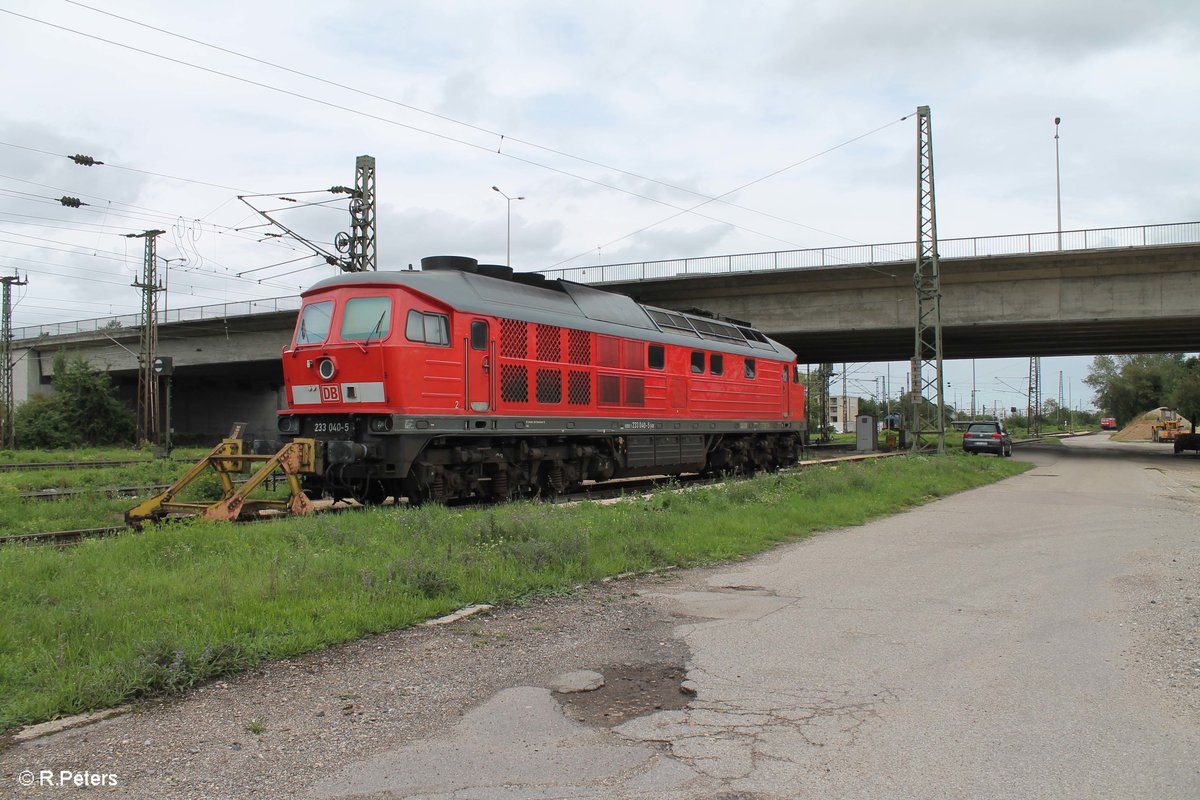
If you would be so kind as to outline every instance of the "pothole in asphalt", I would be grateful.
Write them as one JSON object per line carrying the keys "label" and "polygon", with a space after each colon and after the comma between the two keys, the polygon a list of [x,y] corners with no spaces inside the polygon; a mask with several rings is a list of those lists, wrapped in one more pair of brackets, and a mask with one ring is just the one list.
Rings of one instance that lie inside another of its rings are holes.
{"label": "pothole in asphalt", "polygon": [[692,697],[683,691],[681,684],[686,675],[685,669],[676,665],[651,664],[647,665],[614,665],[596,669],[604,676],[605,685],[593,691],[555,695],[568,717],[592,726],[614,727],[628,720],[661,710],[683,709]]}

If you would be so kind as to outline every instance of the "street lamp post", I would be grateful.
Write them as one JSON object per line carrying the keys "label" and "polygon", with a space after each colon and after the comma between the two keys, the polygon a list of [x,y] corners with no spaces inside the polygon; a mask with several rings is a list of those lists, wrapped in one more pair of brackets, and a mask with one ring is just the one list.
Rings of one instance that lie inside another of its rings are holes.
{"label": "street lamp post", "polygon": [[511,197],[502,191],[499,187],[494,185],[492,189],[500,194],[506,199],[507,205],[507,225],[506,248],[506,266],[511,266],[511,202],[514,200],[524,200],[525,196]]}
{"label": "street lamp post", "polygon": [[187,258],[180,258],[168,259],[160,256],[159,258],[164,262],[163,311],[164,322],[165,321],[169,310],[169,268],[171,263],[183,263],[187,261]]}
{"label": "street lamp post", "polygon": [[1057,233],[1057,249],[1061,251],[1062,247],[1062,227],[1061,204],[1060,160],[1059,147],[1059,126],[1061,122],[1061,117],[1055,117],[1054,121],[1055,127],[1056,178]]}

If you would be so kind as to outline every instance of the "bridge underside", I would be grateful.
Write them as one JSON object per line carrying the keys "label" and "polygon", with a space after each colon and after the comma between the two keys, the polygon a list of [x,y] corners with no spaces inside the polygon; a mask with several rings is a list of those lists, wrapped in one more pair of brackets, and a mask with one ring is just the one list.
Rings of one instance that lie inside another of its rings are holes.
{"label": "bridge underside", "polygon": [[[1175,245],[1011,256],[944,259],[941,264],[943,350],[946,359],[1117,354],[1151,352],[1194,352],[1200,350],[1200,245]],[[649,304],[678,309],[696,307],[751,321],[761,330],[792,348],[807,363],[909,360],[915,351],[913,266],[894,263],[821,269],[764,271],[750,273],[680,277],[605,285]]]}
{"label": "bridge underside", "polygon": [[[1064,323],[1056,322],[943,326],[943,347],[945,359],[1122,354],[1158,352],[1194,352],[1200,349],[1200,316],[1147,319],[1103,320]],[[779,332],[773,336],[796,351],[802,363],[819,363],[909,360],[914,352],[914,329],[909,328],[827,331],[812,333]]]}

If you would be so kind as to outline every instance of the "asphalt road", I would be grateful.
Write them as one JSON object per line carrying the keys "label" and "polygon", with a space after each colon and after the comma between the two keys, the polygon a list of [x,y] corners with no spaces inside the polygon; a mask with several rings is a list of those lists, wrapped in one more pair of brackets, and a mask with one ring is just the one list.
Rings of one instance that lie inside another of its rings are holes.
{"label": "asphalt road", "polygon": [[[0,741],[0,798],[95,796],[180,800],[194,798],[420,798],[424,800],[545,800],[549,798],[676,800],[1103,798],[1200,799],[1200,458],[1172,456],[1167,445],[1117,444],[1099,435],[1016,450],[1037,467],[1020,476],[857,528],[831,531],[730,567],[611,582],[449,625],[393,632],[255,670],[100,722],[29,740]],[[63,770],[114,775],[120,785],[85,789],[46,785],[22,788],[21,779]],[[587,669],[604,675],[599,690],[568,694],[555,691],[558,674]]]}
{"label": "asphalt road", "polygon": [[1037,468],[1019,477],[858,528],[835,531],[708,577],[706,586],[658,593],[653,602],[680,620],[674,634],[688,644],[687,677],[698,694],[687,707],[640,716],[610,730],[569,720],[546,687],[512,687],[499,692],[438,735],[348,766],[315,787],[319,797],[524,798],[995,798],[1200,798],[1200,584],[1200,459],[1171,457],[1164,446],[1119,445],[1094,436],[1021,451]]}

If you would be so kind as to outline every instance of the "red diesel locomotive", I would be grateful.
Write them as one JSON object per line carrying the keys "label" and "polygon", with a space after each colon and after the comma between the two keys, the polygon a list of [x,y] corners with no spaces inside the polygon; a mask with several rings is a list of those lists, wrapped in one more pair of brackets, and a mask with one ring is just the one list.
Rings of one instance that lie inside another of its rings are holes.
{"label": "red diesel locomotive", "polygon": [[283,351],[283,367],[289,408],[279,412],[278,429],[285,439],[317,439],[318,472],[309,478],[305,489],[373,504],[393,495],[415,502],[475,497],[501,499],[524,493],[559,493],[584,481],[638,475],[767,470],[796,461],[805,427],[803,394],[794,353],[741,321],[643,306],[625,296],[566,281],[554,281],[461,257],[423,258],[421,271],[351,273],[324,280],[305,292],[293,340]]}

